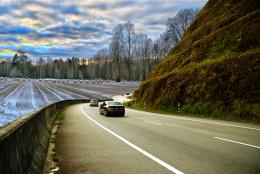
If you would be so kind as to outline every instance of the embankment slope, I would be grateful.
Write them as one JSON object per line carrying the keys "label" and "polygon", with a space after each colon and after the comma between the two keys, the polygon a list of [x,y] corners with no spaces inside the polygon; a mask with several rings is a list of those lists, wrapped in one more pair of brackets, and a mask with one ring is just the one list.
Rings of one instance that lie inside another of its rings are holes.
{"label": "embankment slope", "polygon": [[182,111],[188,113],[212,115],[223,115],[235,117],[242,119],[260,119],[260,49],[259,45],[260,37],[260,9],[257,0],[210,0],[200,12],[191,26],[185,33],[180,43],[175,46],[159,65],[139,87],[134,94],[138,103],[145,103],[154,108],[167,107],[176,107],[178,102],[181,104]]}

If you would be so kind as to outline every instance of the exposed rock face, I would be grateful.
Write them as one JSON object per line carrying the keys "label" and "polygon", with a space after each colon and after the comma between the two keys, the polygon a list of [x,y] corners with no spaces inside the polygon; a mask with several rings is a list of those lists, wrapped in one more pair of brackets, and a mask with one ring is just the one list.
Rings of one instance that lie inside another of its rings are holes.
{"label": "exposed rock face", "polygon": [[205,113],[212,114],[218,107],[218,111],[242,118],[248,117],[260,119],[260,49],[259,45],[260,37],[260,10],[258,0],[210,0],[200,12],[195,20],[183,37],[180,43],[176,45],[155,70],[151,74],[147,80],[142,82],[139,88],[135,93],[138,102],[148,104],[153,107],[176,107],[178,102],[183,106],[183,110],[189,112],[189,108],[195,105],[200,107],[201,113]]}

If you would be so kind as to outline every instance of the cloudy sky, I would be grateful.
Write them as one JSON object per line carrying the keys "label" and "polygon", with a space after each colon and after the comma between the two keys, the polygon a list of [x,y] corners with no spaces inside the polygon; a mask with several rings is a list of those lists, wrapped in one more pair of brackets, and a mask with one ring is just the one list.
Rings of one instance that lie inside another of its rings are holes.
{"label": "cloudy sky", "polygon": [[173,17],[180,9],[187,8],[202,8],[205,4],[207,0],[115,0],[56,0],[35,0],[31,1],[27,0],[0,0],[0,58],[11,58],[17,50],[21,49],[29,53],[30,57],[69,57],[73,56],[80,57],[89,57],[96,53],[100,49],[108,47],[112,30],[117,24],[126,22],[128,20],[135,24],[136,31],[144,32],[149,35],[152,39],[156,39],[159,35],[165,31],[165,24],[168,17]]}

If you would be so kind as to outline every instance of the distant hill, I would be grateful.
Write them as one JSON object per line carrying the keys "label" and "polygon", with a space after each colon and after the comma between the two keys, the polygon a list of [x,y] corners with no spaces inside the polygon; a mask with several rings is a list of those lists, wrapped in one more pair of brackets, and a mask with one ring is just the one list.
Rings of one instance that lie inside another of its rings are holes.
{"label": "distant hill", "polygon": [[202,114],[214,116],[224,115],[226,117],[236,117],[240,119],[255,119],[260,120],[260,49],[259,45],[260,37],[260,3],[256,0],[210,0],[200,12],[191,26],[185,33],[180,43],[175,46],[159,65],[150,75],[147,80],[142,82],[138,89],[134,94],[138,103],[145,103],[155,108],[176,107],[179,101],[183,112],[187,113]]}

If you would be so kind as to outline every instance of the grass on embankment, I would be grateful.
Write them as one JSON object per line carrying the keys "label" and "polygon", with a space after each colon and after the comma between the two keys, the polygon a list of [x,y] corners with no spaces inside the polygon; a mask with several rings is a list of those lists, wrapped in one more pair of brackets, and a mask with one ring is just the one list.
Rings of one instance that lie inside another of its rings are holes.
{"label": "grass on embankment", "polygon": [[[180,106],[179,110],[179,112],[177,107],[167,107],[153,108],[140,103],[136,103],[136,102],[131,101],[129,102],[124,103],[125,107],[128,108],[143,111],[155,113],[170,115],[186,116],[188,117],[203,118],[219,120],[232,121],[247,123],[256,124],[260,124],[260,120],[254,120],[243,117],[238,117],[235,113],[231,114],[232,113],[225,112],[215,106],[209,106],[209,104],[198,103],[191,105],[189,104],[184,106]],[[254,110],[258,112],[258,111],[260,107],[257,106],[248,108]],[[240,111],[239,110],[240,105],[244,103],[240,103],[236,105],[237,109],[237,112],[242,112]]]}
{"label": "grass on embankment", "polygon": [[181,114],[189,114],[227,120],[246,121],[255,121],[259,123],[260,117],[260,61],[259,32],[260,25],[259,21],[260,11],[256,5],[257,1],[252,1],[242,0],[238,1],[226,0],[214,0],[208,2],[198,15],[193,23],[185,33],[180,41],[151,73],[147,78],[143,80],[133,95],[138,103],[144,103],[157,110],[164,112],[176,113],[176,106],[181,103]]}

